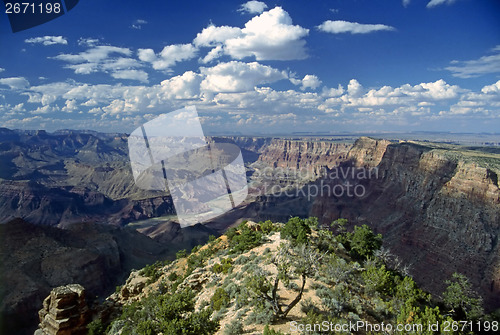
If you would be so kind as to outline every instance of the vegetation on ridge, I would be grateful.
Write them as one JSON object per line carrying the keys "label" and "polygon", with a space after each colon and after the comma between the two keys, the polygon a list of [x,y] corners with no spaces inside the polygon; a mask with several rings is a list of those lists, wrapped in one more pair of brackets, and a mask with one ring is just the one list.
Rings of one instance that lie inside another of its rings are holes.
{"label": "vegetation on ridge", "polygon": [[[483,313],[481,300],[471,288],[465,276],[456,273],[449,282],[440,302],[418,288],[406,269],[386,250],[382,249],[382,237],[367,226],[355,226],[351,232],[346,229],[347,221],[342,219],[333,222],[331,226],[319,228],[316,218],[301,219],[294,217],[285,224],[268,221],[258,223],[246,222],[228,230],[226,234],[201,247],[195,247],[191,253],[179,252],[177,260],[169,264],[158,263],[141,270],[140,275],[150,277],[150,290],[134,301],[124,305],[120,316],[106,325],[107,329],[97,320],[92,323],[89,334],[195,334],[240,334],[249,333],[278,334],[291,333],[290,322],[296,321],[302,334],[328,334],[332,332],[306,327],[325,322],[336,326],[360,321],[376,324],[426,325],[421,331],[392,332],[396,334],[470,334],[468,327],[446,332],[442,329],[435,331],[427,329],[427,325],[462,320],[489,320]],[[354,333],[365,334],[380,334],[364,330]]]}

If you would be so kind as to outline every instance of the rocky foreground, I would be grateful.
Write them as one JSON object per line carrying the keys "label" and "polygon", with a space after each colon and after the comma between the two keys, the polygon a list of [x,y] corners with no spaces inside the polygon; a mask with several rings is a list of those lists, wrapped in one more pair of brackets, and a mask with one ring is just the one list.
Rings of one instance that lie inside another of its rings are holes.
{"label": "rocky foreground", "polygon": [[[352,233],[345,230],[347,220],[338,220],[330,227],[318,228],[318,220],[293,218],[286,223],[247,222],[229,230],[226,234],[205,245],[194,248],[190,254],[184,252],[178,253],[177,260],[170,263],[158,263],[132,273],[123,285],[102,303],[88,310],[72,287],[63,287],[52,291],[40,313],[40,327],[36,335],[77,334],[83,319],[94,320],[88,324],[89,334],[185,334],[189,335],[218,334],[224,335],[259,334],[292,334],[297,333],[326,334],[336,333],[367,334],[375,327],[377,333],[410,334],[414,328],[417,334],[434,334],[428,328],[429,323],[444,328],[446,324],[462,318],[475,322],[492,322],[498,315],[484,315],[480,298],[471,288],[466,277],[456,274],[451,277],[448,285],[439,296],[433,296],[421,290],[406,272],[406,266],[381,246],[382,236],[374,234],[367,226],[356,226]],[[51,307],[59,301],[63,310],[72,310],[65,318],[61,316],[61,310]],[[313,331],[314,324],[326,324],[329,328]],[[456,333],[462,335],[475,328],[471,328]],[[66,298],[61,298],[60,292],[67,292]],[[348,328],[353,323],[358,325],[356,329]]]}

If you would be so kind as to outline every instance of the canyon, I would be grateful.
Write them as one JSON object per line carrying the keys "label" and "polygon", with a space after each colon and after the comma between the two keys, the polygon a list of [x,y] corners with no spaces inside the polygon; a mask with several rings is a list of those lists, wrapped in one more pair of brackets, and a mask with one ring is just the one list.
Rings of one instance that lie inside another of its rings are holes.
{"label": "canyon", "polygon": [[[326,225],[339,218],[347,218],[351,225],[366,224],[385,237],[383,246],[408,266],[409,272],[420,286],[438,297],[453,272],[464,273],[483,298],[488,310],[500,307],[500,267],[498,237],[500,230],[500,191],[498,181],[500,170],[500,150],[496,147],[471,147],[425,142],[384,140],[362,137],[355,141],[309,138],[228,137],[210,140],[234,142],[241,148],[247,167],[251,195],[241,206],[210,222],[183,229],[176,225],[173,204],[167,192],[145,191],[135,187],[128,161],[126,135],[71,131],[51,133],[14,131],[2,128],[0,132],[0,222],[11,222],[0,227],[5,241],[2,247],[2,265],[12,270],[4,281],[16,288],[10,292],[2,291],[2,314],[8,318],[33,312],[33,318],[52,287],[71,283],[80,284],[94,295],[111,290],[134,267],[173,257],[175,251],[205,242],[209,235],[218,235],[230,226],[247,219],[285,221],[292,216],[317,216],[321,224]],[[87,280],[77,273],[78,267],[87,267]],[[67,273],[55,280],[52,273]],[[271,179],[263,172],[271,170]],[[349,188],[359,193],[348,193]],[[37,255],[37,249],[46,250]]]}

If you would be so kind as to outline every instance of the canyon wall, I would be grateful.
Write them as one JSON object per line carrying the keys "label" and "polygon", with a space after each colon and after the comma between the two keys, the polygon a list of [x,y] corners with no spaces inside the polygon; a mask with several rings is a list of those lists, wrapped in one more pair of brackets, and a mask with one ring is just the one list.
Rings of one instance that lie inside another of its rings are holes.
{"label": "canyon wall", "polygon": [[500,231],[500,192],[498,184],[498,158],[476,152],[438,149],[414,143],[403,143],[395,144],[361,137],[355,144],[349,153],[347,161],[337,168],[359,170],[374,168],[379,170],[369,178],[340,178],[336,180],[323,180],[331,186],[349,182],[354,185],[362,185],[364,191],[361,196],[337,196],[329,194],[317,197],[312,205],[310,214],[321,218],[322,222],[329,222],[340,217],[345,217],[358,224],[366,223],[384,235],[384,245],[410,265],[410,271],[420,285],[436,294],[442,293],[446,281],[454,271],[467,275],[474,287],[479,289],[489,307],[500,307],[500,272],[498,236]]}
{"label": "canyon wall", "polygon": [[351,144],[327,141],[297,140],[273,139],[263,150],[259,157],[259,161],[269,164],[275,168],[296,169],[314,169],[320,167],[332,167],[337,165],[341,162],[346,160]]}
{"label": "canyon wall", "polygon": [[500,252],[498,241],[500,230],[500,192],[498,184],[498,175],[500,171],[500,156],[496,150],[435,145],[431,143],[399,142],[360,137],[353,145],[328,142],[314,142],[274,139],[260,149],[259,161],[275,168],[296,169],[309,169],[326,168],[316,181],[301,186],[294,192],[260,195],[241,212],[242,216],[256,220],[270,219],[284,221],[291,216],[317,216],[322,223],[329,223],[338,218],[348,218],[352,224],[367,224],[384,235],[384,246],[409,266],[410,272],[421,286],[439,297],[453,272],[464,273],[483,297],[488,308],[500,307]]}

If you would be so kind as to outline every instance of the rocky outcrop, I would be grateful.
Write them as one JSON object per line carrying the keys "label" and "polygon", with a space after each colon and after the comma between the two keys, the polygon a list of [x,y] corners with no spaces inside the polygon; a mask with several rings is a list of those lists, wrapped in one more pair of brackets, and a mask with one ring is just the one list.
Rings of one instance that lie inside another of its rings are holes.
{"label": "rocky outcrop", "polygon": [[387,140],[378,140],[366,137],[361,137],[356,141],[354,146],[350,149],[347,155],[347,160],[352,160],[355,162],[356,166],[360,166],[368,168],[372,168],[378,166],[381,161],[384,154],[385,154],[387,147],[391,142]]}
{"label": "rocky outcrop", "polygon": [[72,285],[61,286],[53,289],[50,294],[43,302],[43,307],[39,312],[39,317],[40,321],[39,328],[35,331],[34,335],[83,335],[87,334],[87,330],[86,326],[89,320],[89,310],[85,296],[85,290],[80,284],[70,284]]}

